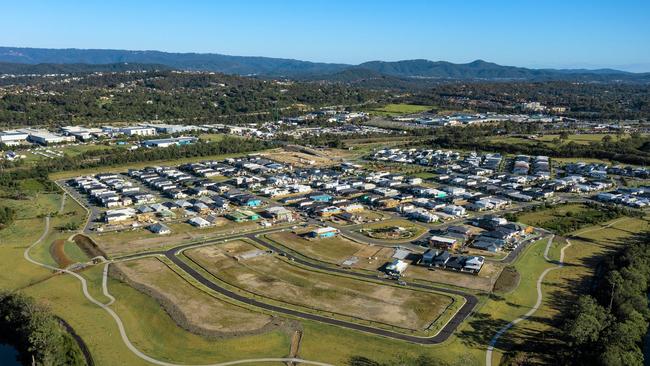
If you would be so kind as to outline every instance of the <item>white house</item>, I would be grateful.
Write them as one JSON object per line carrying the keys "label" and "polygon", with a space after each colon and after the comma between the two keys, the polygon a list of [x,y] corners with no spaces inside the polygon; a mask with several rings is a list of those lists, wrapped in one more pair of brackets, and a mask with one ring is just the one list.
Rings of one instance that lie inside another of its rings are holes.
{"label": "white house", "polygon": [[194,217],[190,219],[187,222],[196,227],[203,228],[211,226],[211,223],[208,221],[200,217]]}
{"label": "white house", "polygon": [[447,205],[443,210],[444,213],[455,216],[464,216],[466,213],[466,209],[463,207],[455,205]]}

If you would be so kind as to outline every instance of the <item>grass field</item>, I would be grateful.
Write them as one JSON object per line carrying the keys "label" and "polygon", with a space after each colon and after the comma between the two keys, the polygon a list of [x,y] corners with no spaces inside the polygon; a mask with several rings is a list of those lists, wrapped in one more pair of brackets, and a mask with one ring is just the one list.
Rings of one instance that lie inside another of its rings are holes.
{"label": "grass field", "polygon": [[284,231],[265,235],[270,239],[288,248],[311,258],[321,261],[337,264],[339,264],[346,259],[357,254],[368,245],[355,242],[343,237],[339,236],[331,238],[326,238],[314,240],[309,240],[291,232]]}
{"label": "grass field", "polygon": [[[499,136],[491,137],[489,141],[495,142],[525,144],[534,144],[540,142],[542,142],[550,146],[556,145],[554,141],[560,137],[558,134],[550,134],[537,137],[538,138],[528,138],[516,136]],[[612,139],[612,141],[617,141],[619,137],[615,134],[571,134],[564,140],[560,141],[561,144],[572,142],[577,144],[586,145],[592,142],[601,142],[604,136],[609,135]],[[630,134],[625,134],[622,138],[628,138]]]}
{"label": "grass field", "polygon": [[558,205],[551,208],[528,212],[518,215],[518,221],[527,225],[531,225],[537,227],[539,227],[552,220],[559,218],[566,217],[567,213],[574,214],[588,209],[585,205],[577,203],[574,204]]}
{"label": "grass field", "polygon": [[[532,352],[540,363],[550,362],[548,348],[562,341],[557,334],[556,316],[566,309],[580,293],[588,289],[590,285],[589,279],[594,275],[598,264],[610,251],[619,245],[624,245],[627,236],[650,228],[646,220],[624,217],[599,225],[582,229],[572,233],[571,244],[565,251],[565,267],[549,272],[543,283],[544,300],[541,307],[530,320],[524,321],[504,335],[503,341],[498,348],[505,347],[509,349],[521,350],[525,341],[529,346],[523,348],[531,353],[530,345],[534,344],[543,331],[545,341],[543,348],[533,348]],[[533,256],[526,256],[530,260],[522,260],[515,265],[521,276],[520,285],[512,292],[495,301],[489,301],[481,311],[493,314],[512,314],[528,308],[530,301],[536,299],[534,281],[525,270],[535,268],[533,272],[537,273],[541,269],[550,266],[539,259],[541,245],[532,253],[538,253]],[[548,256],[555,261],[560,258],[560,249],[566,245],[566,241],[558,237],[553,243]],[[498,354],[494,361],[498,362],[502,355]]]}
{"label": "grass field", "polygon": [[358,230],[364,235],[376,239],[392,242],[403,242],[410,241],[424,234],[428,229],[425,227],[410,221],[403,219],[391,219],[373,223],[363,224],[358,227]]}
{"label": "grass field", "polygon": [[372,283],[351,278],[307,270],[289,263],[273,255],[261,255],[247,259],[236,259],[237,255],[256,250],[256,246],[240,241],[233,241],[223,244],[195,249],[187,252],[187,256],[221,280],[238,288],[275,300],[315,310],[325,311],[407,329],[424,330],[446,310],[452,300],[443,295]]}
{"label": "grass field", "polygon": [[240,334],[246,332],[257,331],[273,320],[270,316],[250,311],[242,307],[235,306],[210,295],[194,286],[180,276],[162,261],[156,258],[145,258],[122,263],[116,265],[130,280],[150,289],[163,299],[165,303],[173,305],[179,317],[193,327],[211,332]]}
{"label": "grass field", "polygon": [[408,104],[388,104],[382,107],[369,110],[372,114],[378,115],[389,116],[394,116],[406,114],[411,114],[418,113],[430,110],[434,108],[433,106],[428,106]]}
{"label": "grass field", "polygon": [[2,205],[5,206],[14,208],[17,214],[16,220],[19,220],[29,218],[33,218],[46,215],[50,213],[55,213],[59,208],[61,194],[48,194],[38,193],[33,196],[25,199],[9,199],[5,198],[1,199]]}
{"label": "grass field", "polygon": [[[37,267],[23,259],[23,251],[42,234],[45,219],[36,217],[19,219],[11,226],[0,231],[0,265],[4,270],[0,272],[0,287],[4,289],[19,289],[50,307],[55,314],[64,318],[87,343],[97,365],[123,364],[128,365],[151,365],[133,355],[122,342],[114,321],[105,311],[90,303],[83,297],[78,280],[66,275],[53,275],[50,271]],[[163,360],[181,363],[204,363],[240,359],[242,354],[252,357],[283,357],[289,353],[289,337],[284,332],[275,331],[262,335],[254,335],[215,340],[193,334],[179,327],[160,306],[155,300],[116,280],[109,280],[109,289],[118,300],[113,306],[124,321],[131,341],[146,353]],[[80,273],[89,281],[89,292],[100,301],[108,301],[101,293],[101,267],[91,267]],[[70,235],[52,230],[45,240],[33,249],[33,253],[47,255],[47,243],[56,238]],[[58,206],[61,202],[46,196],[39,196],[38,207]],[[73,200],[67,200],[63,211],[74,210],[70,205]],[[38,210],[31,210],[32,214],[39,214]]]}
{"label": "grass field", "polygon": [[[610,134],[570,134],[567,139],[562,142],[564,143],[573,142],[584,145],[588,144],[592,142],[601,142],[604,136],[609,135],[612,139],[612,141],[616,141],[620,138],[614,133]],[[551,142],[556,139],[557,139],[561,136],[557,135],[550,134],[548,135],[541,136],[537,139],[540,141],[547,142]],[[626,138],[630,137],[630,134],[625,134],[621,137]]]}
{"label": "grass field", "polygon": [[[397,357],[415,357],[420,354],[427,354],[451,364],[483,365],[485,356],[485,347],[489,340],[502,325],[527,311],[536,299],[535,282],[540,272],[552,265],[543,259],[544,239],[528,247],[514,265],[521,276],[519,286],[510,292],[488,298],[481,296],[481,306],[448,341],[436,346],[421,346],[308,321],[302,321],[303,335],[299,357],[335,364],[344,365],[350,356],[357,355],[394,364]],[[44,219],[37,216],[59,210],[61,195],[39,195],[20,213],[20,219],[0,233],[0,288],[21,290],[50,307],[55,314],[64,318],[88,344],[96,364],[150,365],[132,354],[122,342],[113,319],[104,311],[87,301],[81,293],[79,281],[67,275],[55,275],[24,260],[22,251],[40,236],[44,227]],[[283,357],[289,353],[290,337],[283,331],[221,339],[209,339],[189,332],[178,326],[156,300],[112,278],[108,287],[117,300],[112,306],[125,322],[127,333],[137,348],[152,356],[168,362],[199,364],[252,357]],[[594,274],[596,263],[612,248],[624,243],[627,236],[649,228],[647,221],[634,218],[620,218],[608,223],[581,229],[571,235],[572,246],[565,250],[565,267],[549,273],[542,285],[544,300],[540,309],[530,320],[522,322],[507,332],[497,346],[495,362],[499,363],[503,349],[519,349],[521,341],[535,341],[543,338],[547,346],[536,355],[541,361],[547,361],[548,349],[555,342],[552,318],[579,293],[587,278]],[[271,292],[279,288],[293,300],[306,290],[321,292],[311,296],[323,303],[329,302],[331,282],[311,273],[306,280],[302,269],[280,258],[268,256],[236,263],[243,271],[233,269],[228,275],[240,274],[236,281],[244,283],[253,277],[270,279]],[[401,288],[371,292],[379,286],[363,282],[364,286],[335,286],[348,292],[342,295],[351,304],[343,304],[350,309],[368,312],[366,300],[376,304],[391,301],[389,309],[398,308],[415,323],[422,323],[435,306],[430,299],[409,303],[399,291],[411,291]],[[181,284],[183,280],[154,266],[145,274],[147,280],[167,292],[173,292],[191,305],[194,298],[209,295],[198,293],[196,287]],[[70,220],[81,219],[86,213],[68,198],[62,212],[73,214],[53,217],[51,234],[33,250],[35,255],[48,257],[48,244],[59,238],[66,238],[71,234],[57,231],[55,227]],[[88,279],[91,294],[101,301],[108,301],[101,293],[101,267],[97,266],[80,272]],[[549,251],[550,259],[558,259],[565,242],[559,237]],[[222,315],[216,310],[195,315],[208,323]],[[234,247],[230,253],[214,253],[213,263],[226,263],[221,256],[242,254]],[[65,253],[71,257],[80,254],[66,242]],[[537,220],[544,220],[553,216],[538,212]],[[326,255],[333,258],[337,254],[333,251]],[[213,271],[221,271],[222,267],[213,266]],[[406,271],[410,277],[413,266]],[[439,271],[428,272],[436,276]]]}
{"label": "grass field", "polygon": [[[199,135],[199,139],[202,140],[212,142],[217,142],[223,140],[226,135],[227,134],[215,133],[207,133]],[[236,136],[234,135],[229,135],[232,136]]]}

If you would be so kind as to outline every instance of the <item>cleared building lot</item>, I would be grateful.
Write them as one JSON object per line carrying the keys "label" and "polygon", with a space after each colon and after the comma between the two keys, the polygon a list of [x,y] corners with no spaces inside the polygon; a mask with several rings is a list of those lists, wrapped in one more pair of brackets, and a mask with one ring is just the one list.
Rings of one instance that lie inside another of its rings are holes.
{"label": "cleared building lot", "polygon": [[136,287],[154,297],[179,324],[196,332],[216,336],[229,336],[263,331],[273,319],[271,316],[249,310],[245,308],[230,303],[209,294],[197,288],[180,276],[158,258],[144,258],[136,260],[115,264],[116,268],[127,277],[128,281]]}
{"label": "cleared building lot", "polygon": [[204,247],[187,251],[186,255],[220,280],[238,288],[278,301],[318,311],[331,312],[346,317],[354,317],[360,320],[370,321],[409,330],[423,330],[428,328],[445,310],[452,303],[452,299],[446,295],[397,287],[313,271],[295,265],[281,257],[272,254],[252,256],[242,255],[260,249],[245,241],[233,241],[228,243]]}
{"label": "cleared building lot", "polygon": [[[378,245],[371,245],[358,242],[340,236],[315,240],[308,240],[293,232],[284,231],[266,234],[265,238],[312,259],[352,268],[374,271],[378,270],[386,263],[392,261],[395,249]],[[413,279],[424,280],[454,286],[463,287],[475,290],[490,292],[504,265],[498,262],[487,261],[478,275],[474,275],[416,265],[411,265],[404,273],[405,279]]]}
{"label": "cleared building lot", "polygon": [[224,235],[231,235],[238,233],[259,229],[260,227],[257,222],[250,222],[236,223],[224,218],[219,218],[212,227],[204,228],[196,228],[185,222],[165,223],[172,230],[172,234],[162,235],[152,233],[145,228],[141,228],[117,232],[101,233],[93,233],[92,237],[100,249],[110,256],[123,255],[150,250],[157,250],[172,247],[190,241],[209,239],[215,236]]}

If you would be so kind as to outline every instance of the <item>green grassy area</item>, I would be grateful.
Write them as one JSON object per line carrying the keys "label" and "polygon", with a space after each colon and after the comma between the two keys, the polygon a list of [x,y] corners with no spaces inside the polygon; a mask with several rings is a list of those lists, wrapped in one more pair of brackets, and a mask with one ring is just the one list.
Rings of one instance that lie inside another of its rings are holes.
{"label": "green grassy area", "polygon": [[115,145],[111,145],[99,144],[89,143],[91,144],[77,145],[69,145],[65,146],[60,149],[64,154],[72,156],[77,156],[83,153],[91,151],[100,151],[114,149],[124,149],[127,147],[124,145],[119,146]]}
{"label": "green grassy area", "polygon": [[389,104],[378,108],[370,109],[369,112],[376,115],[391,116],[395,116],[399,115],[408,114],[418,113],[430,110],[434,108],[433,106],[428,106],[409,104]]}
{"label": "green grassy area", "polygon": [[[525,137],[523,136],[494,136],[489,138],[490,141],[503,143],[526,144],[535,144],[541,142],[551,146],[555,146],[557,140],[561,144],[565,144],[571,142],[582,145],[587,145],[593,142],[601,142],[604,136],[609,135],[612,139],[612,141],[619,141],[619,136],[613,133],[611,134],[569,134],[566,139],[560,141],[560,134],[550,134],[546,135]],[[621,138],[629,138],[630,134],[624,134]]]}
{"label": "green grassy area", "polygon": [[[585,228],[572,233],[571,244],[564,251],[564,267],[550,272],[545,279],[543,283],[544,302],[538,311],[528,320],[519,324],[508,332],[514,332],[504,340],[510,349],[521,349],[521,343],[527,341],[535,345],[534,335],[544,331],[545,342],[542,348],[533,348],[531,353],[534,358],[534,363],[547,363],[551,361],[547,350],[555,344],[559,344],[564,341],[557,333],[557,316],[566,310],[567,306],[575,301],[578,295],[589,289],[591,283],[589,279],[595,275],[597,271],[598,263],[615,248],[620,245],[625,245],[627,237],[650,228],[649,222],[643,219],[624,217],[598,225]],[[564,240],[556,237],[548,256],[555,260],[559,259],[561,250],[568,243]],[[496,357],[497,362],[501,357]]]}
{"label": "green grassy area", "polygon": [[276,233],[268,234],[265,237],[292,250],[314,259],[326,262],[335,263],[339,263],[343,260],[353,255],[363,248],[365,245],[357,243],[345,238],[339,236],[331,238],[327,238],[310,240],[299,236],[290,232],[280,232]]}
{"label": "green grassy area", "polygon": [[[592,142],[598,142],[602,141],[603,137],[609,135],[612,139],[613,142],[619,140],[619,136],[614,133],[609,134],[601,133],[595,134],[572,134],[568,135],[567,139],[563,141],[563,143],[574,142],[578,144],[586,145]],[[561,137],[557,134],[550,134],[548,135],[543,135],[538,138],[539,141],[550,142]],[[624,138],[628,138],[631,136],[628,134],[624,134],[620,137]]]}
{"label": "green grassy area", "polygon": [[[223,140],[225,136],[229,136],[225,134],[217,133],[204,133],[206,134],[201,134],[197,137],[201,140],[212,142],[217,142]],[[228,135],[230,136],[237,136],[235,135]]]}
{"label": "green grassy area", "polygon": [[[363,235],[376,239],[391,242],[400,242],[409,241],[422,235],[428,230],[428,228],[404,219],[391,219],[373,223],[357,225],[357,230],[361,231]],[[395,235],[393,238],[388,232],[392,230],[394,231],[399,228],[402,229],[403,235]]]}
{"label": "green grassy area", "polygon": [[14,199],[4,198],[0,199],[3,206],[11,207],[14,208],[17,213],[16,219],[18,220],[37,217],[57,212],[59,208],[61,195],[54,193],[35,193],[32,195],[28,196],[23,199]]}
{"label": "green grassy area", "polygon": [[558,234],[562,235],[579,229],[583,227],[614,219],[621,216],[625,213],[614,207],[582,204],[562,204],[544,208],[538,207],[531,211],[516,215],[518,221],[528,225],[544,228]]}
{"label": "green grassy area", "polygon": [[[45,219],[33,217],[18,220],[9,227],[0,231],[0,265],[4,270],[0,274],[0,287],[7,289],[22,289],[26,294],[34,297],[51,308],[55,314],[66,319],[89,346],[96,364],[100,365],[111,364],[150,365],[136,357],[123,344],[114,321],[105,311],[92,304],[83,297],[78,279],[65,275],[53,275],[50,271],[34,265],[23,259],[23,251],[43,233]],[[274,332],[264,335],[240,337],[222,340],[208,339],[188,332],[178,326],[153,299],[118,281],[110,280],[111,293],[119,299],[114,307],[124,320],[130,340],[144,352],[160,359],[181,363],[192,362],[196,363],[215,362],[242,358],[242,354],[258,357],[285,357],[289,349],[289,337],[281,332]],[[81,273],[89,282],[89,293],[101,301],[108,301],[101,293],[102,266],[87,268]],[[50,263],[53,259],[47,258],[49,243],[56,238],[68,235],[52,230],[43,242],[33,248],[32,255]],[[53,205],[61,204],[42,195],[38,203],[45,201]]]}
{"label": "green grassy area", "polygon": [[[535,281],[542,271],[552,265],[542,259],[546,240],[541,240],[528,247],[514,265],[522,277],[519,286],[507,294],[481,298],[481,305],[449,340],[440,345],[423,346],[302,320],[303,333],[299,357],[342,365],[354,354],[381,361],[392,362],[400,355],[412,357],[424,353],[451,364],[480,365],[484,363],[486,344],[501,326],[527,311],[536,299]],[[14,224],[0,231],[0,287],[7,289],[21,289],[50,307],[55,314],[65,319],[88,344],[96,364],[149,365],[132,354],[122,341],[114,321],[105,311],[87,301],[81,294],[79,280],[67,275],[53,275],[50,271],[37,267],[23,259],[23,251],[42,234],[45,220],[39,216],[59,210],[61,195],[38,193],[30,201],[4,200],[19,208],[19,217]],[[253,357],[283,357],[289,353],[290,336],[282,332],[222,339],[209,339],[189,332],[178,326],[154,299],[117,280],[110,280],[109,288],[118,301],[112,306],[124,320],[129,338],[142,351],[154,357],[170,362],[199,364]],[[505,334],[497,347],[495,361],[499,362],[503,349],[516,349],[522,341],[538,340],[542,331],[553,330],[552,318],[580,291],[576,286],[595,273],[596,260],[617,245],[624,244],[627,236],[648,229],[648,221],[636,218],[620,218],[615,220],[579,230],[571,235],[572,246],[565,250],[566,267],[550,272],[543,283],[544,301],[539,311],[529,320],[520,323]],[[52,228],[46,239],[33,250],[34,255],[48,262],[49,245],[53,240],[70,236],[69,232],[60,232],[54,228],[69,221],[83,219],[86,211],[68,197],[61,215],[52,218]],[[80,272],[89,282],[89,291],[102,302],[107,300],[101,293],[101,265]],[[531,212],[530,220],[551,220],[568,212],[578,212],[582,208],[568,205],[553,212]],[[549,252],[551,259],[558,259],[565,242],[556,238]],[[83,254],[66,242],[65,253],[72,258],[82,259]],[[557,340],[544,333],[545,345],[551,346]],[[421,308],[429,304],[417,302],[408,305]],[[546,356],[541,352],[536,356],[542,359]],[[327,252],[332,257],[336,252]]]}
{"label": "green grassy area", "polygon": [[523,213],[518,215],[518,221],[525,224],[539,227],[552,220],[559,218],[566,217],[568,213],[570,215],[576,214],[586,209],[585,205],[577,203],[574,204],[558,205],[551,208],[528,212]]}

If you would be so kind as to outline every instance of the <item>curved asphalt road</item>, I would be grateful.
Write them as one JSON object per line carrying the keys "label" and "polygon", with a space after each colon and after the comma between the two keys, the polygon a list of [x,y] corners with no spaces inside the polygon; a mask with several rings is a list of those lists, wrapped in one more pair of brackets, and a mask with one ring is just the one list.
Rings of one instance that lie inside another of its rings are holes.
{"label": "curved asphalt road", "polygon": [[[457,328],[471,313],[479,301],[475,296],[461,291],[439,287],[413,283],[408,286],[461,296],[466,300],[463,305],[441,331],[431,337],[420,337],[336,319],[286,308],[266,303],[244,296],[222,287],[207,278],[178,257],[181,252],[189,248],[197,246],[196,243],[170,249],[166,251],[152,252],[144,254],[122,257],[121,260],[136,258],[140,256],[161,254],[165,256],[197,281],[214,291],[228,297],[247,304],[267,310],[300,318],[311,320],[386,337],[422,344],[438,344],[449,338]],[[281,249],[259,239],[253,232],[242,236],[254,241],[278,253],[283,253],[287,257],[298,263],[315,269],[349,275],[369,279],[390,282],[386,279],[382,279],[370,274],[363,274],[317,264],[292,256]]]}
{"label": "curved asphalt road", "polygon": [[[45,228],[43,233],[38,240],[26,248],[23,253],[24,258],[31,263],[58,273],[65,273],[73,276],[80,280],[84,296],[92,303],[100,307],[109,313],[115,321],[122,339],[127,348],[136,356],[148,362],[161,366],[193,366],[191,365],[173,363],[159,360],[149,356],[137,349],[127,336],[125,327],[121,319],[114,310],[109,307],[115,299],[108,291],[106,284],[107,278],[108,264],[105,265],[103,275],[103,293],[110,299],[109,303],[105,304],[96,299],[89,293],[86,279],[80,275],[72,271],[51,266],[37,261],[30,256],[30,250],[43,241],[49,232],[50,224],[50,216],[45,216]],[[299,363],[318,366],[333,366],[326,363],[295,358],[258,358],[256,359],[243,359],[232,361],[202,365],[197,366],[226,366],[246,364],[253,364],[271,362],[276,363],[280,362],[289,363]]]}

